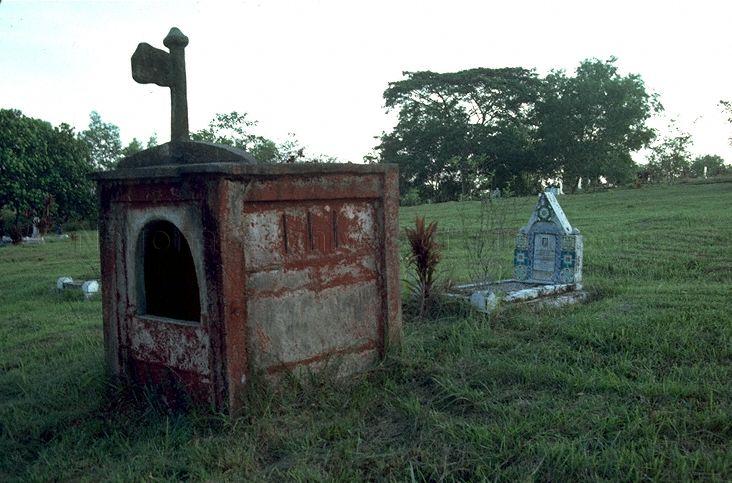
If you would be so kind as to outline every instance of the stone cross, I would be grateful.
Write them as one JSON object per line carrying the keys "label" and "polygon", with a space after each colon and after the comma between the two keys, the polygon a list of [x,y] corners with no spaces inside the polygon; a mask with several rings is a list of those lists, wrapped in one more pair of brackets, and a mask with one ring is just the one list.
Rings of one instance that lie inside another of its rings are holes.
{"label": "stone cross", "polygon": [[190,40],[177,28],[173,26],[163,41],[170,52],[155,48],[146,43],[140,43],[131,58],[132,76],[135,81],[142,84],[151,83],[170,88],[171,96],[171,142],[189,141],[185,61],[184,50]]}

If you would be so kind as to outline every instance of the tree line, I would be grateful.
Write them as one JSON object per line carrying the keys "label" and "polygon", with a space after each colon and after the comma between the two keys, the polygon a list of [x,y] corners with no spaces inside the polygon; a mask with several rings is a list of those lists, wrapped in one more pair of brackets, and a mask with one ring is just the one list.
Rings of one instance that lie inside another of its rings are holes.
{"label": "tree line", "polygon": [[[496,188],[518,194],[536,193],[545,182],[561,180],[566,191],[573,192],[578,186],[615,185],[627,183],[670,181],[686,176],[714,176],[730,170],[719,155],[707,155],[690,159],[691,136],[677,129],[661,139],[648,124],[650,118],[664,110],[657,96],[648,92],[639,74],[621,75],[615,60],[584,59],[572,74],[557,69],[542,77],[533,70],[520,67],[504,68],[475,68],[452,73],[404,72],[404,79],[389,83],[384,93],[385,108],[398,114],[394,129],[381,134],[375,155],[363,157],[366,162],[383,162],[399,164],[402,202],[408,204],[445,201],[479,197]],[[97,112],[91,112],[88,127],[78,133],[66,123],[55,127],[43,120],[31,118],[14,109],[0,109],[0,231],[18,233],[32,218],[41,218],[41,229],[71,220],[96,220],[94,185],[88,176],[95,170],[113,169],[122,158],[158,144],[155,133],[145,141],[134,138],[124,147],[117,126],[103,120]],[[191,133],[191,140],[224,144],[248,151],[262,163],[337,162],[335,157],[307,152],[292,132],[280,143],[256,133],[257,123],[242,112],[217,113],[205,128]],[[651,149],[647,165],[635,165],[631,155],[643,148]],[[722,100],[720,104],[732,124],[732,103]]]}
{"label": "tree line", "polygon": [[[89,176],[95,171],[114,169],[122,158],[159,144],[154,132],[146,142],[133,138],[125,147],[121,140],[118,125],[104,121],[97,112],[91,111],[88,127],[78,133],[66,123],[54,127],[49,122],[29,117],[14,109],[0,109],[0,235],[9,235],[16,241],[29,232],[33,219],[37,219],[37,225],[43,234],[54,225],[74,221],[84,222],[88,225],[96,221],[96,203],[95,186]],[[269,163],[316,162],[336,162],[335,157],[307,152],[292,133],[281,143],[254,133],[257,122],[248,118],[247,114],[235,112],[216,114],[206,127],[191,134],[191,140],[224,144],[248,151],[261,162]]]}
{"label": "tree line", "polygon": [[[657,95],[648,92],[641,77],[635,74],[620,75],[615,58],[606,60],[590,59],[582,61],[571,75],[558,69],[543,77],[526,68],[479,68],[450,73],[404,72],[405,79],[390,83],[384,94],[386,110],[396,112],[398,119],[393,131],[382,133],[377,149],[379,161],[399,164],[400,170],[400,187],[403,199],[416,203],[454,200],[480,196],[496,188],[519,194],[536,193],[547,180],[562,180],[565,191],[574,192],[579,186],[618,185],[635,180],[654,181],[669,180],[697,173],[706,166],[709,174],[725,170],[724,161],[718,156],[704,156],[692,162],[688,150],[692,139],[685,132],[660,140],[647,121],[663,109]],[[631,154],[644,148],[652,149],[648,165],[637,166]]]}

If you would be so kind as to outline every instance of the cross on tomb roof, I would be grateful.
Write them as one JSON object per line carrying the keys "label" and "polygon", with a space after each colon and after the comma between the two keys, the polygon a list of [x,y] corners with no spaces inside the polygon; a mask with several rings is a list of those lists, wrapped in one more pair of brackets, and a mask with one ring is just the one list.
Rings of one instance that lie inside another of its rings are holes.
{"label": "cross on tomb roof", "polygon": [[153,47],[146,43],[140,43],[131,58],[132,76],[135,81],[142,84],[151,83],[170,88],[171,96],[171,142],[189,141],[189,136],[186,85],[185,57],[184,50],[190,40],[177,28],[173,26],[163,41],[169,52]]}

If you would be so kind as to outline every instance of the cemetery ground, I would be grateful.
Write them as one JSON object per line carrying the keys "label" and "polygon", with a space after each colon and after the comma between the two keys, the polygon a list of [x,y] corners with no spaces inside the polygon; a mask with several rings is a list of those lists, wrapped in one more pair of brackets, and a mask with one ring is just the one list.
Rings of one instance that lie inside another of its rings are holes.
{"label": "cemetery ground", "polygon": [[[88,231],[72,241],[0,248],[0,480],[280,479],[450,479],[553,480],[602,479],[729,480],[732,476],[732,290],[732,182],[619,190],[559,197],[566,214],[585,237],[584,284],[591,297],[587,303],[566,308],[536,310],[528,306],[503,306],[491,315],[478,315],[459,303],[446,304],[432,320],[418,320],[405,309],[403,348],[373,371],[345,380],[334,380],[327,371],[302,383],[290,379],[276,389],[255,381],[244,414],[236,418],[199,411],[172,414],[150,394],[140,396],[104,381],[100,300],[86,302],[53,291],[57,276],[92,277],[99,273],[97,234]],[[443,272],[464,281],[476,266],[470,259],[463,225],[478,217],[480,202],[464,202],[402,208],[400,224],[412,224],[417,214],[438,222],[444,249]],[[527,220],[536,197],[502,200],[510,209],[504,223],[507,240],[495,256],[509,276],[513,235]]]}

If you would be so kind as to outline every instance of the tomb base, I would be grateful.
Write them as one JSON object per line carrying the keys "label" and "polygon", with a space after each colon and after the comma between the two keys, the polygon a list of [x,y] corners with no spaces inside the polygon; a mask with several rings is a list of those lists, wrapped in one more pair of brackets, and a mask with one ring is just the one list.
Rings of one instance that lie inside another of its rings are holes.
{"label": "tomb base", "polygon": [[511,304],[524,303],[539,307],[560,307],[585,301],[588,295],[580,283],[562,284],[552,284],[527,282],[511,279],[492,282],[480,282],[455,286],[449,296],[467,299],[479,312],[490,313],[500,304]]}

